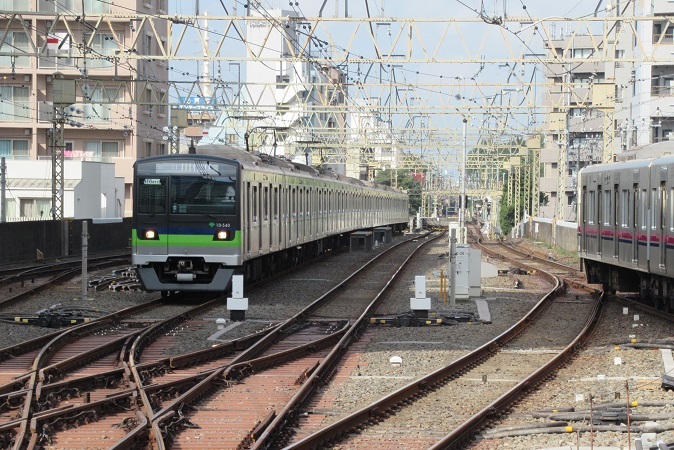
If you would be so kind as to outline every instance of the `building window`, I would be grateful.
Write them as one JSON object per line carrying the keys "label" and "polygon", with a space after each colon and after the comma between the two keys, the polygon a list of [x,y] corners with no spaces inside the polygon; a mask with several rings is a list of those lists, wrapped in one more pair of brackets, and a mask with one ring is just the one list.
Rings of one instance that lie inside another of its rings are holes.
{"label": "building window", "polygon": [[145,156],[148,157],[152,156],[152,143],[150,142],[145,142]]}
{"label": "building window", "polygon": [[153,54],[152,51],[152,36],[150,35],[145,35],[144,42],[143,40],[144,45],[144,49],[145,55],[149,55]]}
{"label": "building window", "polygon": [[152,90],[151,88],[147,88],[145,91],[143,100],[144,106],[143,104],[144,112],[145,114],[150,115],[152,114],[153,95]]}
{"label": "building window", "polygon": [[160,100],[157,104],[158,113],[161,117],[165,117],[166,115],[166,107],[167,109],[166,101],[167,97],[165,89],[160,91],[161,96]]}
{"label": "building window", "polygon": [[26,68],[31,67],[31,57],[26,55],[30,52],[29,45],[29,39],[26,33],[22,31],[8,31],[2,43],[0,43],[0,52],[14,53],[11,55],[0,56],[0,66],[5,68],[18,67],[22,67]]}
{"label": "building window", "polygon": [[86,157],[101,158],[109,159],[119,156],[119,142],[101,141],[86,141],[84,144],[84,149]]}
{"label": "building window", "polygon": [[162,144],[164,143],[160,144],[159,143],[160,153],[161,155],[165,155],[166,153],[166,144]]}
{"label": "building window", "polygon": [[23,198],[19,199],[19,216],[23,218],[31,218],[35,219],[46,218],[50,217],[51,207],[51,198]]}
{"label": "building window", "polygon": [[[92,58],[91,60],[87,59],[87,66],[93,68],[110,68],[114,67],[114,60],[115,52],[120,49],[113,35],[108,33],[97,33],[95,34],[86,34],[85,39],[91,52],[96,56],[103,56],[103,58]],[[120,32],[117,36],[120,42],[124,42],[124,34]]]}
{"label": "building window", "polygon": [[590,48],[576,48],[572,50],[572,58],[589,58],[593,53],[594,49]]}
{"label": "building window", "polygon": [[10,157],[13,159],[29,159],[29,140],[0,140],[0,156],[6,157]]}
{"label": "building window", "polygon": [[0,121],[11,122],[28,122],[31,118],[31,111],[29,103],[29,97],[30,91],[28,87],[10,86],[0,86]]}

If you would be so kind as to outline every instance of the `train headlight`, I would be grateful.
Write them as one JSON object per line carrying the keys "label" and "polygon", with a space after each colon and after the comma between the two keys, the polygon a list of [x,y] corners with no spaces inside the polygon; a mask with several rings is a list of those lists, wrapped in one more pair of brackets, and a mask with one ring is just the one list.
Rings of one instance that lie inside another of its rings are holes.
{"label": "train headlight", "polygon": [[155,230],[151,229],[146,229],[141,231],[141,238],[145,240],[158,240],[159,238],[158,234]]}
{"label": "train headlight", "polygon": [[229,235],[227,230],[218,230],[215,232],[214,239],[214,240],[218,240],[222,241],[227,240]]}

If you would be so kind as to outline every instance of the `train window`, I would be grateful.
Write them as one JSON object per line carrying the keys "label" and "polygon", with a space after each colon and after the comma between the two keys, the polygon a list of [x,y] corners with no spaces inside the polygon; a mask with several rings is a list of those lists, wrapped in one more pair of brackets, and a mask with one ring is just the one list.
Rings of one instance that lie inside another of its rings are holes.
{"label": "train window", "polygon": [[629,213],[628,214],[629,196],[629,191],[625,189],[621,191],[620,212],[620,221],[622,227],[629,227],[628,221]]}
{"label": "train window", "polygon": [[252,200],[251,204],[252,222],[258,222],[258,206],[259,202],[258,195],[258,186],[254,185],[252,188],[251,200]]}
{"label": "train window", "polygon": [[233,179],[229,177],[217,178],[185,176],[172,176],[170,186],[170,194],[171,214],[235,214],[236,187]]}
{"label": "train window", "polygon": [[291,207],[292,218],[296,218],[297,217],[296,200],[296,189],[292,187],[291,198],[291,202],[290,209]]}
{"label": "train window", "polygon": [[269,218],[269,190],[268,186],[265,186],[263,190],[263,198],[262,202],[263,212],[263,220],[268,222]]}
{"label": "train window", "polygon": [[639,212],[639,191],[635,185],[633,188],[632,198],[633,210],[633,217],[632,226],[635,228],[639,227],[638,226]]}
{"label": "train window", "polygon": [[166,214],[166,195],[167,177],[138,177],[138,201],[137,212],[140,214]]}
{"label": "train window", "polygon": [[669,210],[668,219],[670,230],[670,231],[674,231],[674,188],[670,188],[669,203]]}
{"label": "train window", "polygon": [[645,230],[647,226],[646,222],[647,218],[648,220],[646,203],[648,198],[648,194],[646,189],[641,189],[640,196],[639,200],[642,207],[640,216],[637,216],[641,219],[640,226],[641,229]]}
{"label": "train window", "polygon": [[612,218],[612,222],[614,226],[618,226],[618,212],[619,196],[618,185],[614,185],[614,190],[613,194],[614,200],[614,207],[612,210],[613,215]]}
{"label": "train window", "polygon": [[279,191],[278,187],[274,187],[273,195],[272,202],[273,200],[272,210],[273,218],[274,220],[278,220],[279,216],[278,203],[278,197]]}
{"label": "train window", "polygon": [[660,195],[660,200],[659,198],[660,205],[659,222],[658,226],[661,231],[666,228],[666,209],[667,203],[666,194],[667,196],[666,188],[666,184],[663,180],[659,189]]}
{"label": "train window", "polygon": [[587,215],[587,223],[590,224],[594,224],[595,222],[594,215],[596,214],[595,201],[595,191],[589,191],[589,194],[587,200],[587,209],[586,207]]}
{"label": "train window", "polygon": [[657,189],[653,187],[651,191],[650,206],[650,226],[652,230],[656,229],[658,224],[656,220],[656,214],[658,210],[657,207],[657,202],[658,198],[657,193]]}
{"label": "train window", "polygon": [[298,188],[298,202],[299,216],[301,219],[304,215],[304,211],[305,193],[304,189],[300,188],[299,190]]}
{"label": "train window", "polygon": [[607,226],[611,225],[611,191],[605,189],[604,193],[603,212],[603,225]]}

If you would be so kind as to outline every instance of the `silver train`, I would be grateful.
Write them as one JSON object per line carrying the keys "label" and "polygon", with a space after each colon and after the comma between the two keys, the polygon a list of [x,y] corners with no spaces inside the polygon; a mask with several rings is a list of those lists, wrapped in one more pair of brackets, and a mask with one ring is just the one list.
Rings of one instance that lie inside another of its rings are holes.
{"label": "silver train", "polygon": [[389,225],[394,233],[405,229],[409,215],[408,195],[392,188],[320,171],[315,168],[262,154],[252,153],[226,146],[199,146],[196,154],[165,155],[138,160],[134,166],[134,202],[132,244],[132,261],[146,290],[167,293],[177,291],[224,292],[233,273],[242,273],[247,281],[259,279],[349,242],[348,232],[370,229]]}
{"label": "silver train", "polygon": [[586,167],[580,171],[578,228],[580,257],[584,266],[588,282],[601,283],[606,291],[640,292],[642,300],[665,311],[674,311],[674,156],[666,156],[656,159],[631,161]]}

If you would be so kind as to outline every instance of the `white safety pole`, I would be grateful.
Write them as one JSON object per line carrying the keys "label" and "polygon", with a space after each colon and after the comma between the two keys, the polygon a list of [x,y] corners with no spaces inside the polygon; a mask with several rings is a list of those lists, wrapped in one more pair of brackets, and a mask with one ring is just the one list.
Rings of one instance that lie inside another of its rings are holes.
{"label": "white safety pole", "polygon": [[456,307],[456,229],[452,228],[450,231],[449,263],[449,269],[450,277],[449,275],[450,289],[450,307]]}
{"label": "white safety pole", "polygon": [[87,273],[88,251],[88,223],[85,219],[82,222],[82,232],[81,236],[82,240],[82,294],[81,299],[86,301],[87,297],[87,290],[88,284],[87,279],[88,275]]}

